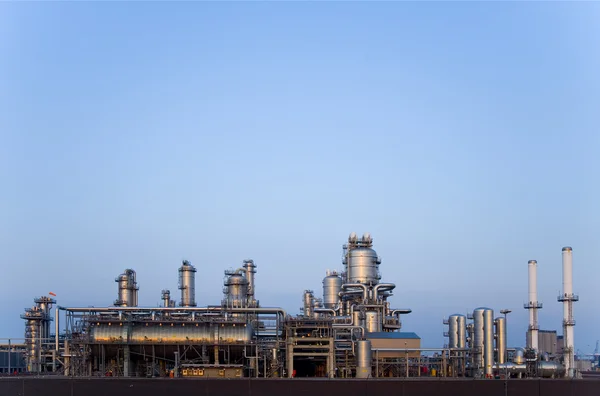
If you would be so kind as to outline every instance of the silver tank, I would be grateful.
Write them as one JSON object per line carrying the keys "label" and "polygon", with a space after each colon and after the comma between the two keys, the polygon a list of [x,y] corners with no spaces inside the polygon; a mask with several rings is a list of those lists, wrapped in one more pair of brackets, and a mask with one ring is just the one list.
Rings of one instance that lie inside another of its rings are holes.
{"label": "silver tank", "polygon": [[163,289],[161,293],[161,298],[163,302],[163,307],[167,307],[167,308],[171,306],[170,290]]}
{"label": "silver tank", "polygon": [[372,363],[372,352],[371,341],[367,340],[360,340],[356,342],[357,367],[356,372],[356,378],[367,378],[371,377]]}
{"label": "silver tank", "polygon": [[466,348],[467,333],[466,326],[466,316],[464,315],[456,314],[457,318],[458,332],[458,340],[457,347],[460,348]]}
{"label": "silver tank", "polygon": [[128,342],[132,344],[150,344],[205,343],[213,343],[217,341],[225,343],[251,342],[253,335],[252,326],[241,323],[234,324],[232,323],[216,324],[190,322],[182,323],[163,323],[162,325],[154,323],[149,326],[145,326],[140,323],[130,327],[125,325],[121,327],[119,321],[110,325],[103,323],[90,327],[90,342],[95,343],[113,343]]}
{"label": "silver tank", "polygon": [[449,348],[466,348],[466,316],[459,314],[452,314],[448,319],[448,324],[449,328],[448,332],[449,338]]}
{"label": "silver tank", "polygon": [[342,280],[340,276],[335,272],[330,272],[323,280],[323,299],[324,307],[328,309],[334,309],[338,303],[339,299],[339,294],[341,290]]}
{"label": "silver tank", "polygon": [[196,307],[195,294],[195,276],[196,270],[194,266],[192,266],[190,262],[184,259],[181,266],[178,271],[179,273],[179,278],[178,287],[181,291],[181,297],[180,306],[185,307]]}
{"label": "silver tank", "polygon": [[366,311],[365,314],[365,330],[368,332],[378,332],[382,331],[382,323],[379,312],[377,311]]}
{"label": "silver tank", "polygon": [[548,378],[556,378],[564,376],[565,370],[564,366],[557,362],[553,361],[539,361],[537,365],[538,375],[539,377]]}
{"label": "silver tank", "polygon": [[500,364],[505,363],[506,359],[506,346],[507,348],[506,341],[506,322],[504,317],[498,317],[495,321],[495,326],[496,332],[495,336],[496,342],[496,362]]}
{"label": "silver tank", "polygon": [[525,352],[523,348],[516,348],[513,360],[514,360],[514,363],[519,364],[524,364],[525,362],[525,358],[524,356]]}
{"label": "silver tank", "polygon": [[304,317],[312,317],[313,315],[314,301],[314,292],[311,290],[305,290],[303,294],[303,313]]}
{"label": "silver tank", "polygon": [[348,256],[348,283],[378,284],[380,278],[378,268],[380,261],[374,249],[367,247],[358,247],[349,251]]}
{"label": "silver tank", "polygon": [[323,308],[323,304],[322,299],[316,298],[312,300],[314,301],[313,309],[314,308],[313,314],[313,318],[318,319],[322,317],[322,314],[318,312],[315,311],[318,309],[319,309]]}
{"label": "silver tank", "polygon": [[362,312],[358,310],[354,310],[352,314],[352,322],[354,326],[359,326],[364,328],[365,326],[365,316]]}
{"label": "silver tank", "polygon": [[230,275],[226,280],[225,285],[227,292],[227,306],[230,307],[243,308],[247,306],[248,282],[246,278],[240,273],[237,272]]}
{"label": "silver tank", "polygon": [[493,310],[484,307],[475,309],[473,313],[474,327],[474,340],[473,345],[474,349],[473,356],[473,363],[475,368],[479,368],[486,375],[491,375],[493,371],[494,356],[494,325]]}
{"label": "silver tank", "polygon": [[136,276],[136,272],[131,269],[126,269],[123,273],[118,276],[114,281],[118,283],[118,299],[114,303],[115,306],[128,307],[136,307],[138,304],[138,300],[137,293],[139,289],[137,285]]}

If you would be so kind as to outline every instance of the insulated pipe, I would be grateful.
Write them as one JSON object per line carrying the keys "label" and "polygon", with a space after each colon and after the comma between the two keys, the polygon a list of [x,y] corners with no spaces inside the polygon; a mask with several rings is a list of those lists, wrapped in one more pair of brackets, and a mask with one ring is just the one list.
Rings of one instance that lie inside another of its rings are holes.
{"label": "insulated pipe", "polygon": [[349,284],[344,284],[342,285],[342,289],[346,292],[341,292],[340,295],[342,295],[342,293],[347,293],[350,292],[345,290],[347,289],[352,288],[362,288],[363,290],[363,299],[366,300],[368,299],[368,289],[366,285],[358,283],[347,283]]}
{"label": "insulated pipe", "polygon": [[336,313],[334,309],[320,308],[315,308],[314,311],[316,313],[329,313],[333,316],[336,316]]}
{"label": "insulated pipe", "polygon": [[391,315],[394,316],[396,316],[402,314],[409,314],[413,311],[410,309],[392,309],[391,311]]}
{"label": "insulated pipe", "polygon": [[361,336],[364,340],[365,329],[363,327],[359,326],[352,325],[338,324],[332,324],[332,327],[335,329],[340,329],[340,328],[353,330],[355,329],[359,329],[361,332]]}
{"label": "insulated pipe", "polygon": [[212,312],[235,313],[277,314],[281,316],[284,321],[287,316],[286,311],[280,308],[230,308],[224,309],[221,307],[169,307],[148,308],[130,307],[90,307],[86,308],[80,307],[58,307],[59,309],[71,312],[87,313],[106,312],[113,312],[117,313],[138,311],[151,313],[152,312]]}
{"label": "insulated pipe", "polygon": [[373,297],[376,301],[378,298],[378,294],[380,290],[383,292],[390,291],[394,289],[395,289],[396,285],[391,283],[381,283],[374,286],[374,295]]}
{"label": "insulated pipe", "polygon": [[59,309],[58,306],[55,310],[55,351],[59,352]]}

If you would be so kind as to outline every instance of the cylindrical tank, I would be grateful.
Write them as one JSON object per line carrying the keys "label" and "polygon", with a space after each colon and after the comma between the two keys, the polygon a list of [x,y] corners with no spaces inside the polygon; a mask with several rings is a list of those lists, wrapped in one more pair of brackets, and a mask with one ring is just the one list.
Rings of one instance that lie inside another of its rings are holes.
{"label": "cylindrical tank", "polygon": [[451,315],[448,319],[448,347],[451,348],[458,348],[458,323],[457,319],[458,319],[456,315]]}
{"label": "cylindrical tank", "polygon": [[314,294],[312,290],[305,290],[303,294],[303,313],[304,317],[312,317],[313,315],[314,301]]}
{"label": "cylindrical tank", "polygon": [[118,326],[116,322],[111,325],[104,323],[92,326],[90,330],[90,341],[102,343],[127,342],[134,344],[167,344],[190,343],[213,343],[217,341],[224,343],[230,343],[251,342],[253,335],[253,330],[251,326],[243,323],[216,323],[212,324],[204,322],[198,323],[174,323],[172,327],[170,323],[154,323],[150,326]]}
{"label": "cylindrical tank", "polygon": [[118,284],[118,299],[114,303],[115,306],[130,307],[136,307],[138,304],[138,300],[137,293],[139,289],[137,285],[136,276],[136,272],[131,269],[126,269],[123,273],[118,276],[115,280]]}
{"label": "cylindrical tank", "polygon": [[356,378],[367,378],[371,377],[372,371],[372,352],[371,341],[367,340],[359,340],[356,343],[357,365],[356,374]]}
{"label": "cylindrical tank", "polygon": [[227,290],[227,307],[236,307],[243,308],[247,306],[248,281],[242,274],[237,272],[230,275],[227,279],[225,283]]}
{"label": "cylindrical tank", "polygon": [[493,310],[484,307],[475,309],[473,313],[474,327],[473,360],[474,368],[478,368],[482,370],[485,375],[491,375],[493,370],[494,353],[494,325]]}
{"label": "cylindrical tank", "polygon": [[365,330],[368,332],[378,332],[382,331],[382,323],[379,312],[377,311],[366,311],[365,314]]}
{"label": "cylindrical tank", "polygon": [[467,333],[466,326],[466,315],[456,314],[457,320],[457,348],[466,348]]}
{"label": "cylindrical tank", "polygon": [[495,326],[496,332],[495,336],[496,342],[496,362],[500,364],[504,363],[506,360],[506,322],[504,317],[498,317],[495,321]]}
{"label": "cylindrical tank", "polygon": [[341,290],[342,280],[340,276],[335,272],[330,272],[323,280],[323,298],[324,308],[331,309],[335,308],[338,303],[339,299],[339,294]]}
{"label": "cylindrical tank", "polygon": [[171,302],[170,295],[170,290],[165,290],[167,289],[161,291],[161,298],[163,302],[163,307],[170,307],[171,304],[169,303]]}
{"label": "cylindrical tank", "polygon": [[322,299],[316,298],[314,298],[313,313],[313,318],[317,319],[322,317],[322,314],[318,312],[315,311],[318,309],[319,309],[323,308],[323,304]]}
{"label": "cylindrical tank", "polygon": [[499,373],[502,374],[512,375],[517,374],[525,374],[527,370],[526,364],[524,363],[508,362],[504,362],[506,363],[498,364]]}
{"label": "cylindrical tank", "polygon": [[494,315],[493,310],[487,309],[484,313],[484,320],[485,324],[484,329],[484,360],[485,372],[486,376],[490,376],[493,374],[494,356]]}
{"label": "cylindrical tank", "polygon": [[516,348],[515,351],[514,357],[513,359],[514,363],[519,364],[524,364],[525,362],[525,352],[523,348]]}
{"label": "cylindrical tank", "polygon": [[254,260],[248,259],[250,260],[244,260],[243,268],[245,269],[245,273],[248,284],[247,287],[247,292],[250,300],[254,300],[255,294],[255,280],[256,266],[253,261]]}
{"label": "cylindrical tank", "polygon": [[356,326],[365,327],[365,316],[361,311],[355,310],[354,310],[352,314],[353,325]]}
{"label": "cylindrical tank", "polygon": [[378,284],[380,278],[378,268],[380,261],[374,249],[366,247],[358,247],[349,251],[348,256],[348,283]]}
{"label": "cylindrical tank", "polygon": [[179,269],[179,282],[178,287],[181,291],[181,297],[180,306],[185,307],[196,307],[195,294],[195,276],[196,270],[194,266],[192,266],[190,262],[186,260],[184,260],[181,267]]}
{"label": "cylindrical tank", "polygon": [[27,320],[26,325],[26,329],[25,333],[27,349],[26,359],[27,369],[30,372],[39,372],[41,368],[40,364],[41,342],[41,321],[32,319],[33,320]]}
{"label": "cylindrical tank", "polygon": [[564,366],[557,362],[553,361],[539,361],[537,365],[537,371],[539,377],[548,378],[555,378],[564,376],[565,372]]}

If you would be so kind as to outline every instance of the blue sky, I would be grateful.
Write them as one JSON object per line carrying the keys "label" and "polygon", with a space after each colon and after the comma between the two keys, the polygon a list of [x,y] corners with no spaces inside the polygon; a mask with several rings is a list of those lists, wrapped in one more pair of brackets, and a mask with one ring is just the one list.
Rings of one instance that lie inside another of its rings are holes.
{"label": "blue sky", "polygon": [[220,302],[223,271],[253,257],[258,266],[257,294],[263,306],[280,306],[296,314],[304,288],[319,290],[326,269],[340,269],[341,247],[351,231],[372,233],[385,281],[398,285],[391,305],[414,309],[404,320],[404,330],[419,332],[426,347],[444,344],[442,318],[483,306],[509,309],[509,345],[525,343],[528,259],[539,260],[540,327],[561,330],[562,306],[555,300],[561,287],[561,247],[571,245],[574,250],[574,288],[582,300],[575,305],[576,348],[589,352],[600,337],[596,301],[599,279],[600,171],[600,54],[599,3],[361,3],[357,2],[303,3],[94,3],[4,3],[0,5],[0,254],[2,295],[0,337],[22,337],[24,325],[18,316],[39,295],[55,291],[62,306],[110,305],[116,297],[115,277],[126,267],[137,270],[141,305],[156,305],[163,287],[176,291],[178,265],[186,257],[198,268],[197,301],[202,305]]}

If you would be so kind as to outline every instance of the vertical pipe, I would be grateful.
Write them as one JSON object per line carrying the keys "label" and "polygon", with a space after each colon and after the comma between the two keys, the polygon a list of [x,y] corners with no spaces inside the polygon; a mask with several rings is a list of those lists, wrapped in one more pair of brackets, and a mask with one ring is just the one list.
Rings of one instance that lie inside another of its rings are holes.
{"label": "vertical pipe", "polygon": [[11,339],[9,339],[8,342],[8,373],[11,374],[11,348]]}
{"label": "vertical pipe", "polygon": [[501,364],[505,363],[506,357],[506,321],[504,317],[499,317],[495,319],[496,335],[496,344],[497,356],[496,363]]}
{"label": "vertical pipe", "polygon": [[55,310],[55,351],[59,352],[59,310],[57,307]]}

